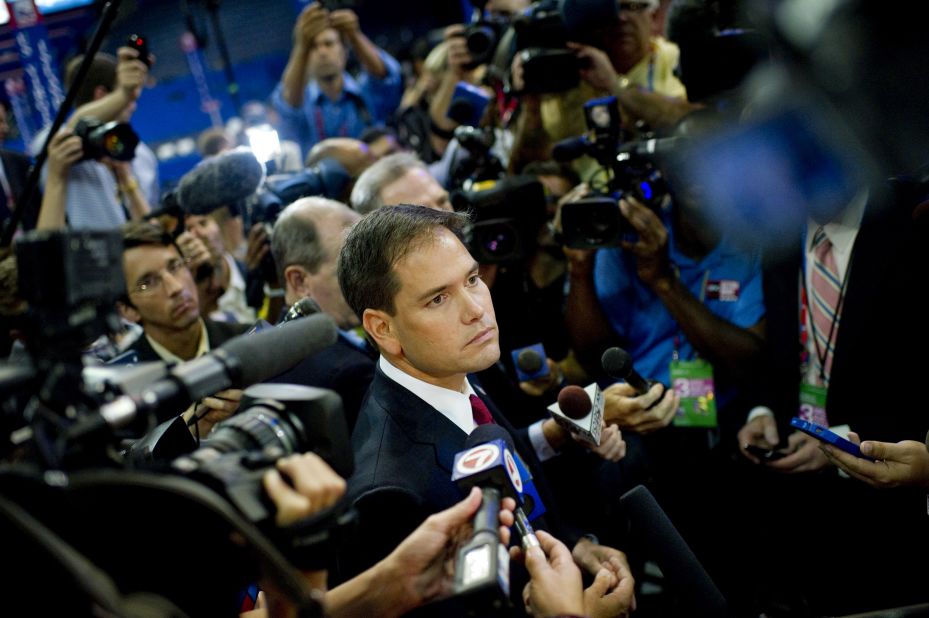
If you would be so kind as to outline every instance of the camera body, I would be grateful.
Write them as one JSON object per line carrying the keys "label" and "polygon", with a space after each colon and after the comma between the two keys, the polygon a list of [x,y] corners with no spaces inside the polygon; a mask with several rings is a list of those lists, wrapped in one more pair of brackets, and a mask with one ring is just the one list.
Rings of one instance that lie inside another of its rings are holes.
{"label": "camera body", "polygon": [[472,69],[491,61],[501,37],[507,26],[507,22],[504,18],[492,17],[486,17],[465,27],[463,35],[472,60],[465,68]]}
{"label": "camera body", "polygon": [[566,23],[558,7],[558,3],[553,1],[544,1],[533,4],[527,12],[514,20],[515,46],[522,62],[523,70],[524,92],[535,93],[546,93],[566,91],[577,86],[580,80],[579,73],[580,63],[576,56],[567,46],[569,37]]}
{"label": "camera body", "polygon": [[452,196],[452,203],[456,211],[471,211],[473,220],[465,230],[465,243],[471,253],[478,262],[483,264],[504,263],[521,260],[529,255],[534,246],[538,232],[547,217],[545,193],[541,183],[532,176],[515,176],[475,183],[467,190],[456,191]]}
{"label": "camera body", "polygon": [[81,138],[83,153],[82,160],[97,160],[106,157],[119,161],[128,162],[134,158],[136,148],[140,140],[130,124],[116,121],[104,123],[96,119],[86,117],[80,119],[75,126],[74,133]]}

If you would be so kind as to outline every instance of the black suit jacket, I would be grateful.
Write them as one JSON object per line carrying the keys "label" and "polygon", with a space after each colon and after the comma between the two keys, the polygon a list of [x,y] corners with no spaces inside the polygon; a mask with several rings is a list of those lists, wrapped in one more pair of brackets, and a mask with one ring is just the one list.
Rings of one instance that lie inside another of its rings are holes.
{"label": "black suit jacket", "polygon": [[334,390],[341,397],[349,432],[354,428],[363,399],[374,376],[375,361],[372,357],[349,342],[340,334],[335,343],[306,358],[293,368],[269,381],[276,383],[290,383]]}
{"label": "black suit jacket", "polygon": [[[337,579],[346,579],[371,566],[390,552],[429,515],[450,507],[463,498],[451,478],[454,455],[463,450],[467,435],[442,414],[408,390],[387,377],[377,369],[360,413],[352,438],[356,469],[348,484],[348,494],[359,513],[359,524],[352,549],[340,553]],[[535,485],[547,510],[542,528],[547,527],[567,541],[539,461],[529,443],[525,430],[517,432],[488,399],[484,399],[496,422],[513,436],[514,445],[532,473]]]}
{"label": "black suit jacket", "polygon": [[[217,322],[204,318],[211,351],[230,339],[244,333],[251,327],[247,324]],[[155,351],[143,334],[126,349],[134,351],[139,355],[139,362],[159,361],[163,360]]]}
{"label": "black suit jacket", "polygon": [[[827,395],[827,413],[831,425],[847,423],[864,439],[895,441],[907,439],[923,441],[929,428],[929,407],[918,385],[926,379],[927,367],[924,357],[929,341],[926,313],[929,308],[929,222],[926,217],[914,224],[911,215],[916,198],[909,186],[896,186],[885,201],[871,200],[854,246]],[[777,416],[782,430],[799,409],[799,276],[802,266],[802,245],[798,237],[793,255],[766,265],[764,276],[768,348],[767,401]],[[915,354],[917,361],[908,360]]]}
{"label": "black suit jacket", "polygon": [[[5,150],[0,150],[0,160],[2,164],[12,192],[14,200],[18,201],[21,195],[30,171],[32,160],[26,155],[16,152]],[[37,187],[30,202],[30,207],[23,220],[24,229],[33,229],[36,225],[38,214],[38,206],[41,201],[41,193]],[[4,206],[6,203],[4,192],[0,189],[0,198],[4,199]]]}

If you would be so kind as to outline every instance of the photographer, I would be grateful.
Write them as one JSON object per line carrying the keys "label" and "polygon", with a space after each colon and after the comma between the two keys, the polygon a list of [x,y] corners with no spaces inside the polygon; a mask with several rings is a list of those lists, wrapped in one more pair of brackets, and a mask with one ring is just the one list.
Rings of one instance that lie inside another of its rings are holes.
{"label": "photographer", "polygon": [[[147,177],[157,187],[155,159],[139,144],[132,171],[118,163],[114,167],[100,160],[86,160],[73,163],[67,173],[67,190],[65,200],[65,213],[69,227],[77,229],[116,227],[127,220],[126,208],[130,219],[138,220],[150,211],[147,194],[153,191],[142,186]],[[77,108],[66,124],[66,130],[74,131],[81,120],[128,122],[134,110],[148,74],[148,65],[137,57],[139,52],[126,46],[118,49],[118,59],[105,54],[99,54],[94,57],[83,84],[79,88],[76,100]],[[82,58],[78,57],[70,62],[65,72],[65,85],[69,88],[75,77]],[[42,131],[35,138],[31,147],[35,154],[44,142],[47,131]],[[121,194],[124,199],[124,205],[116,196]],[[60,188],[53,188],[54,192],[63,193]],[[55,222],[59,216],[53,216],[50,221]],[[53,170],[46,168],[45,176]]]}
{"label": "photographer", "polygon": [[[635,120],[642,120],[654,128],[670,126],[696,107],[686,101],[686,89],[674,74],[678,61],[679,50],[675,45],[651,33],[652,20],[659,3],[655,0],[631,2],[617,0],[616,17],[593,27],[588,44],[569,42],[568,46],[579,60],[580,86],[560,93],[526,91],[522,54],[516,53],[511,68],[511,82],[514,90],[520,94],[520,108],[510,169],[520,169],[528,161],[548,159],[551,143],[586,132],[582,114],[578,113],[588,99],[611,94],[618,97],[625,126],[631,126]],[[583,180],[587,180],[591,171],[588,165],[578,165]]]}
{"label": "photographer", "polygon": [[[366,127],[383,123],[398,106],[402,92],[402,74],[397,61],[370,41],[361,30],[357,15],[350,9],[328,10],[318,2],[312,2],[300,13],[293,31],[293,46],[280,83],[271,96],[272,105],[281,116],[281,138],[296,141],[306,156],[314,144],[329,137],[359,137]],[[346,44],[354,50],[362,67],[362,72],[355,78],[346,72],[347,54]]]}

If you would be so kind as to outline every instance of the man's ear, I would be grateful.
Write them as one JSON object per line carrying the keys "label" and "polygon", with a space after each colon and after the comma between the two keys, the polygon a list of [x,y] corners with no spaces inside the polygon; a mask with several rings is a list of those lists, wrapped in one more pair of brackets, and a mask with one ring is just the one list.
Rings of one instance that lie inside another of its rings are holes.
{"label": "man's ear", "polygon": [[141,316],[136,308],[131,303],[127,303],[123,301],[116,301],[116,305],[117,311],[122,318],[135,323],[141,323]]}
{"label": "man's ear", "polygon": [[311,296],[310,275],[303,266],[295,265],[290,265],[285,268],[283,272],[285,289],[285,293],[289,296],[292,296],[297,299],[307,296]]}
{"label": "man's ear", "polygon": [[363,314],[362,319],[362,324],[365,330],[376,344],[380,351],[384,353],[395,357],[400,355],[402,348],[394,330],[391,316],[384,311],[372,309],[366,309]]}

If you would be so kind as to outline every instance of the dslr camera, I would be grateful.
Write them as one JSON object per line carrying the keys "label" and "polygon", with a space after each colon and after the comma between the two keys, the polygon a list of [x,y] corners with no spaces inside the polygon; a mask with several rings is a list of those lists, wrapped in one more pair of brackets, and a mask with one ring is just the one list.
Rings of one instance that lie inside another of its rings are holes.
{"label": "dslr camera", "polygon": [[516,52],[521,58],[524,78],[524,92],[533,93],[545,93],[566,91],[579,85],[579,60],[567,46],[569,38],[567,26],[556,0],[543,0],[530,6],[526,13],[520,16],[513,22]]}
{"label": "dslr camera", "polygon": [[75,135],[81,138],[83,151],[82,160],[99,160],[106,157],[119,161],[130,161],[134,158],[135,150],[140,140],[138,135],[128,123],[113,121],[104,123],[96,119],[84,117],[78,121],[74,130]]}

